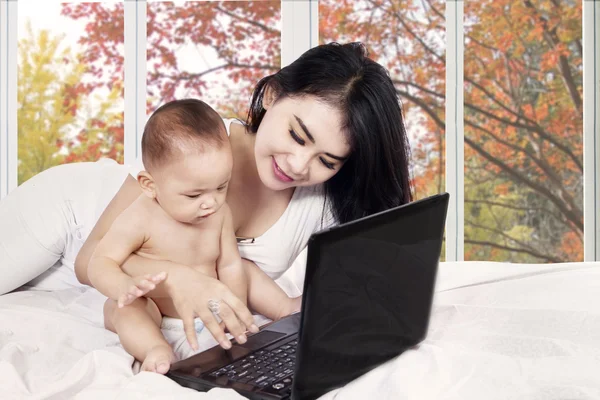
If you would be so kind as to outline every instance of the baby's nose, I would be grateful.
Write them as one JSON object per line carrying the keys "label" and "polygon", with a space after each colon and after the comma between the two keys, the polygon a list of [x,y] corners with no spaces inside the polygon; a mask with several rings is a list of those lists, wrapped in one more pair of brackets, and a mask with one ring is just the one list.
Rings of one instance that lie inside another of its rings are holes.
{"label": "baby's nose", "polygon": [[208,209],[209,209],[215,205],[215,199],[211,197],[204,200],[201,205],[201,208],[205,210]]}

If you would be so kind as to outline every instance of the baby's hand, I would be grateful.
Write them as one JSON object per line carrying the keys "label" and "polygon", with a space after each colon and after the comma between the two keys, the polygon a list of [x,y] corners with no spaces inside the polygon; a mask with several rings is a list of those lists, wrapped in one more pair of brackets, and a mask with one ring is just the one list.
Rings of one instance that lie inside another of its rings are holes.
{"label": "baby's hand", "polygon": [[164,271],[154,275],[151,274],[130,278],[123,284],[120,290],[121,294],[118,298],[117,302],[119,308],[130,304],[136,299],[143,296],[149,292],[155,289],[156,285],[165,280],[167,275]]}

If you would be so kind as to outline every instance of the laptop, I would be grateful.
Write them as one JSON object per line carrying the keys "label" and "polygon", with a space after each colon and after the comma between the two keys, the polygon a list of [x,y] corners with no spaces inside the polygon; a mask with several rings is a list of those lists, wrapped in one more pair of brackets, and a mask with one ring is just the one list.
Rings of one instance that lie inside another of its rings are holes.
{"label": "laptop", "polygon": [[217,346],[173,364],[166,375],[183,386],[203,391],[216,387],[231,388],[249,399],[314,399],[351,381],[421,342],[427,333],[448,205],[449,194],[442,193],[313,234],[309,241],[301,312],[263,326],[259,332],[249,336],[245,344],[232,343],[232,348],[227,351]]}

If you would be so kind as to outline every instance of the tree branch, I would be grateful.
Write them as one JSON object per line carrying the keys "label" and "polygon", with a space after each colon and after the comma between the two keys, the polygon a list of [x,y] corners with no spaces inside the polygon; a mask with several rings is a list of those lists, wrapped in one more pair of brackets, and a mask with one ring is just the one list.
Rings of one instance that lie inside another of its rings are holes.
{"label": "tree branch", "polygon": [[437,125],[443,129],[445,129],[445,122],[440,119],[433,109],[422,99],[412,95],[406,91],[396,88],[396,92],[400,95],[411,101],[420,107],[426,113],[432,118]]}
{"label": "tree branch", "polygon": [[486,241],[482,241],[467,239],[465,237],[464,242],[465,243],[476,245],[493,247],[498,249],[503,250],[509,251],[517,253],[524,253],[540,259],[545,260],[551,263],[557,263],[564,262],[564,260],[557,258],[545,255],[532,251],[524,249],[514,248],[507,246],[505,246],[491,242]]}
{"label": "tree branch", "polygon": [[[559,57],[559,70],[563,79],[563,81],[576,108],[581,114],[582,110],[582,101],[570,69],[567,57],[562,54]],[[531,10],[542,26],[544,31],[544,37],[552,49],[555,49],[560,41],[556,32],[556,28],[549,28],[547,19],[540,15],[538,11],[530,0],[524,0],[525,6]],[[555,3],[555,7],[558,7],[558,3]]]}
{"label": "tree branch", "polygon": [[[505,124],[537,133],[538,135],[546,140],[565,153],[574,163],[580,171],[583,171],[583,164],[576,155],[572,152],[570,148],[547,133],[538,123],[527,118],[521,113],[516,113],[503,106],[505,109],[517,117],[517,121],[512,121],[508,119],[500,117],[477,106],[465,101],[465,106],[492,119]],[[403,19],[397,12],[386,11],[395,17],[417,41],[419,41],[426,51],[441,60],[445,59],[439,56],[436,52],[424,43],[412,32]],[[467,81],[476,85],[479,89],[483,89],[480,85],[476,84],[468,77]],[[421,87],[421,89],[433,95],[442,96]],[[489,47],[481,43],[475,39],[472,40],[484,47]],[[520,119],[530,123],[528,124],[519,123]],[[417,99],[412,95],[413,102],[418,103],[413,99]],[[374,0],[369,0],[372,5]],[[497,51],[497,49],[491,48],[490,49]],[[489,94],[485,90],[484,93]],[[416,87],[416,85],[411,85]]]}
{"label": "tree branch", "polygon": [[[406,22],[396,10],[385,9],[381,8],[384,12],[396,18],[400,23],[406,30],[428,53],[432,55],[436,58],[441,62],[445,63],[445,57],[438,54],[430,47],[424,42],[422,38],[418,35],[410,28]],[[376,4],[373,0],[368,0],[373,6],[378,7],[382,7],[378,4]]]}
{"label": "tree branch", "polygon": [[501,207],[517,211],[540,211],[546,214],[550,215],[558,221],[564,224],[564,220],[558,215],[557,215],[548,209],[544,207],[522,207],[500,202],[484,200],[482,199],[471,200],[469,199],[465,199],[464,202],[474,204],[484,204],[490,206],[494,206]]}
{"label": "tree branch", "polygon": [[531,125],[519,123],[518,121],[512,121],[508,119],[497,116],[471,103],[465,102],[465,106],[473,110],[499,122],[518,128],[525,129],[534,132],[554,145],[565,153],[568,157],[572,159],[576,166],[583,172],[583,167],[582,163],[572,152],[567,146],[559,142],[545,131],[540,125]]}
{"label": "tree branch", "polygon": [[478,45],[493,52],[500,52],[500,50],[490,45],[485,44],[472,36],[468,34],[466,34],[465,37],[469,39]]}
{"label": "tree branch", "polygon": [[255,65],[232,63],[228,63],[215,67],[209,69],[198,73],[189,73],[185,75],[169,75],[157,72],[151,74],[153,77],[170,79],[173,80],[194,80],[200,78],[205,75],[209,74],[216,71],[231,68],[252,68],[270,70],[278,70],[278,68],[274,66],[266,65]]}
{"label": "tree branch", "polygon": [[445,20],[445,15],[438,10],[432,3],[431,0],[426,0],[429,5],[429,6],[433,11],[436,15],[438,15],[444,22]]}
{"label": "tree branch", "polygon": [[488,153],[470,138],[466,137],[463,140],[472,148],[484,158],[498,167],[517,182],[521,183],[540,193],[550,200],[579,230],[583,230],[583,224],[581,212],[578,210],[572,210],[567,208],[564,203],[546,188],[543,186],[529,179],[512,168],[510,168],[507,164]]}
{"label": "tree branch", "polygon": [[280,31],[277,30],[269,27],[254,20],[248,19],[238,15],[223,8],[219,6],[215,6],[216,10],[221,12],[233,18],[257,27],[269,33],[276,34],[280,34]]}
{"label": "tree branch", "polygon": [[533,247],[525,243],[510,236],[504,232],[500,230],[495,228],[474,223],[473,221],[466,220],[465,223],[474,228],[485,230],[494,234],[496,234],[519,245],[523,248],[532,251],[536,251]]}
{"label": "tree branch", "polygon": [[414,87],[421,91],[444,100],[445,99],[445,95],[440,93],[424,87],[413,82],[409,81],[395,79],[391,81],[394,82],[392,83],[399,85],[404,85]]}
{"label": "tree branch", "polygon": [[565,189],[560,177],[555,172],[550,164],[530,151],[507,141],[502,139],[492,132],[485,128],[480,126],[465,118],[465,124],[483,132],[499,143],[518,152],[522,153],[529,157],[548,177],[555,188],[559,192],[561,199],[569,204],[570,208],[579,211],[579,207],[575,203],[575,201],[571,195]]}
{"label": "tree branch", "polygon": [[[564,145],[560,143],[553,138],[541,127],[535,122],[521,115],[508,110],[520,119],[524,119],[532,124],[523,124],[499,117],[476,106],[465,101],[466,106],[474,110],[500,122],[519,128],[535,132],[541,137],[547,140],[561,150],[566,153],[567,156],[572,159],[579,170],[583,171],[583,166],[580,160]],[[445,95],[426,88],[413,82],[397,79],[392,82],[399,85],[405,85],[414,87],[430,95],[445,99]],[[406,97],[416,104],[427,104],[422,101],[417,101],[417,97],[405,91],[397,89],[397,93]]]}
{"label": "tree branch", "polygon": [[[518,118],[529,120],[521,113],[514,111],[499,100],[488,90],[480,84],[476,82],[472,79],[466,76],[464,76],[465,81],[469,83],[482,92],[490,99],[496,104],[506,111]],[[530,122],[535,123],[534,120]]]}

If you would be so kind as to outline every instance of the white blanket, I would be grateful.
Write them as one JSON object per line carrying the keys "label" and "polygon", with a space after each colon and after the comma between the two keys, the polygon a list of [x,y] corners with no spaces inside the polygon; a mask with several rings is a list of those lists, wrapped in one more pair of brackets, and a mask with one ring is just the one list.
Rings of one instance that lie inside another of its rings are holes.
{"label": "white blanket", "polygon": [[[421,344],[342,388],[325,395],[323,399],[503,399],[543,400],[564,399],[600,399],[600,263],[540,265],[518,265],[494,263],[441,263],[428,338]],[[0,398],[5,399],[242,399],[232,390],[214,389],[205,394],[181,387],[166,377],[151,373],[133,374],[132,367],[133,359],[120,346],[116,335],[104,329],[98,310],[102,297],[93,289],[74,288],[53,292],[27,291],[0,296]]]}

